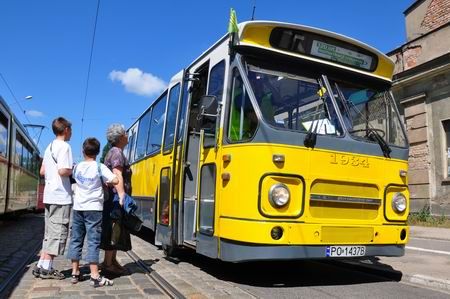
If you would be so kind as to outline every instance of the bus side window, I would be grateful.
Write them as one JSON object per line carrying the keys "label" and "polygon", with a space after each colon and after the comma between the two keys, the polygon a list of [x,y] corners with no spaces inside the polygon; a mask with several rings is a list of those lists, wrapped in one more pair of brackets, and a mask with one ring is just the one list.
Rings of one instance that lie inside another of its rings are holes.
{"label": "bus side window", "polygon": [[137,160],[142,158],[145,156],[147,148],[147,144],[150,126],[151,112],[150,108],[144,115],[140,118],[138,126],[137,140],[134,160]]}
{"label": "bus side window", "polygon": [[249,98],[248,93],[244,85],[237,69],[234,69],[233,73],[231,101],[229,119],[228,139],[231,141],[241,141],[250,139],[255,133],[257,125],[257,117]]}
{"label": "bus side window", "polygon": [[195,79],[192,86],[190,90],[191,96],[191,103],[189,121],[189,133],[191,134],[195,132],[200,132],[200,128],[198,126],[197,117],[199,113],[199,109],[198,105],[200,100],[202,96],[206,94],[209,66],[209,61],[204,64],[195,70],[194,71],[195,75]]}
{"label": "bus side window", "polygon": [[[210,95],[216,96],[218,102],[220,103],[222,100],[223,91],[224,83],[225,65],[225,61],[223,60],[214,66],[213,66],[210,73],[208,84],[208,90],[207,94]],[[203,129],[205,129],[205,136],[204,147],[211,147],[215,145],[216,128],[216,124],[217,118],[205,118],[205,122],[202,126]]]}

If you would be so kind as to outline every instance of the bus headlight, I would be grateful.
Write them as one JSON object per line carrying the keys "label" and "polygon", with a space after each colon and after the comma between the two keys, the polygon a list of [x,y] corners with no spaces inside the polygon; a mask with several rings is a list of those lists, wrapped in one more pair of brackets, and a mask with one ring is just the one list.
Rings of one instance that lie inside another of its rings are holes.
{"label": "bus headlight", "polygon": [[274,207],[279,208],[284,206],[289,202],[290,198],[290,194],[289,190],[287,186],[283,184],[275,184],[270,188],[269,193],[269,199],[271,203]]}
{"label": "bus headlight", "polygon": [[399,193],[395,193],[392,200],[392,207],[396,212],[401,213],[405,211],[406,209],[406,200],[405,196],[401,193],[397,192]]}

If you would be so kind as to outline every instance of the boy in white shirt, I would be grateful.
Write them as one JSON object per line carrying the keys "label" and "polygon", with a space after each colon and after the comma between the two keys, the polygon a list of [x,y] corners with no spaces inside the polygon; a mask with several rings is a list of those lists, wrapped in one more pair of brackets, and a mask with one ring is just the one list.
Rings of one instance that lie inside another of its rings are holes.
{"label": "boy in white shirt", "polygon": [[43,279],[64,279],[64,275],[57,270],[53,268],[53,258],[64,253],[68,233],[70,214],[72,203],[72,194],[71,185],[69,177],[72,173],[72,166],[73,165],[71,146],[66,142],[70,140],[72,133],[71,123],[63,117],[58,117],[52,121],[52,128],[55,138],[48,146],[45,151],[42,165],[40,170],[40,174],[45,176],[45,184],[43,201],[45,205],[45,230],[40,260],[34,268],[32,272],[35,277],[39,277]]}
{"label": "boy in white shirt", "polygon": [[103,203],[104,201],[103,182],[114,185],[119,182],[117,177],[103,164],[96,162],[96,157],[99,153],[100,149],[100,142],[95,138],[87,138],[83,144],[83,150],[84,160],[74,167],[73,176],[77,184],[77,188],[74,199],[71,238],[67,257],[72,260],[72,283],[76,283],[81,280],[79,264],[82,254],[84,239],[87,233],[87,254],[85,259],[90,265],[90,283],[93,287],[108,286],[114,285],[112,281],[104,277],[100,276],[98,268],[101,234]]}

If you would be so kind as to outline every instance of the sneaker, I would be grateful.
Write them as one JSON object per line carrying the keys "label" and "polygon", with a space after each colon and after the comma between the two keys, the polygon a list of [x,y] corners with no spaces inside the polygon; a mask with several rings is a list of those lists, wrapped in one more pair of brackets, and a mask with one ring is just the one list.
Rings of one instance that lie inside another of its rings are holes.
{"label": "sneaker", "polygon": [[95,279],[96,278],[90,277],[90,285],[94,287],[95,288],[103,286],[111,286],[113,285],[113,281],[108,279],[105,277],[100,275],[99,277]]}
{"label": "sneaker", "polygon": [[81,273],[75,274],[72,273],[71,278],[71,283],[73,284],[77,284],[77,283],[82,281],[83,279],[83,277]]}
{"label": "sneaker", "polygon": [[41,269],[41,268],[36,265],[35,265],[33,269],[32,270],[33,277],[34,275],[37,279],[38,278],[40,277]]}
{"label": "sneaker", "polygon": [[54,279],[61,280],[65,278],[64,274],[55,269],[45,270],[47,269],[40,269],[40,276],[38,276],[42,279]]}

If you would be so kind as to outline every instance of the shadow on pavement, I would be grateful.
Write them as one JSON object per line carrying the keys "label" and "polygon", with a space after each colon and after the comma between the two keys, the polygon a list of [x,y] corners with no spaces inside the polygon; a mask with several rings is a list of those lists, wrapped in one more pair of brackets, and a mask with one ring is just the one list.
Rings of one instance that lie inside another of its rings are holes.
{"label": "shadow on pavement", "polygon": [[368,267],[359,265],[357,260],[354,264],[333,261],[315,260],[269,261],[248,262],[240,263],[230,263],[212,259],[199,255],[191,250],[180,250],[176,258],[166,258],[169,262],[179,263],[183,262],[191,264],[220,280],[223,280],[238,284],[245,285],[263,287],[301,287],[320,286],[347,285],[382,282],[389,281],[400,281],[402,276],[401,272],[393,270],[390,266],[379,263],[379,267],[383,267],[390,268],[390,271],[368,269]]}
{"label": "shadow on pavement", "polygon": [[[166,260],[175,264],[182,263],[188,263],[197,267],[218,279],[227,281],[238,284],[263,287],[288,287],[342,285],[348,285],[366,283],[374,283],[388,281],[400,281],[402,277],[402,273],[394,269],[389,265],[380,263],[378,258],[367,258],[363,260],[352,259],[340,260],[301,260],[279,261],[266,261],[235,263],[230,263],[208,258],[197,254],[191,249],[177,250],[177,257],[165,257]],[[136,236],[146,241],[151,242],[155,239],[152,231],[144,227]],[[156,262],[155,260],[145,260],[144,262],[150,266]]]}

